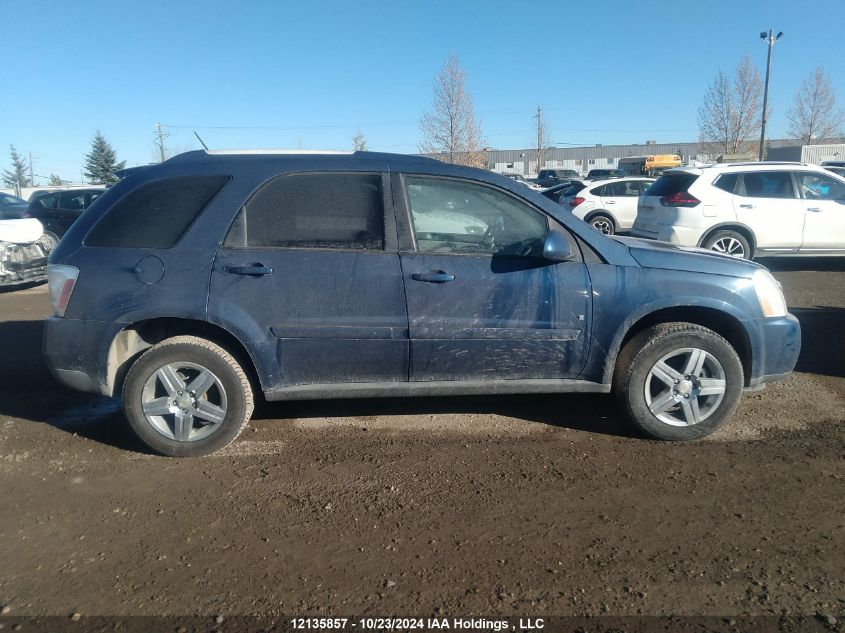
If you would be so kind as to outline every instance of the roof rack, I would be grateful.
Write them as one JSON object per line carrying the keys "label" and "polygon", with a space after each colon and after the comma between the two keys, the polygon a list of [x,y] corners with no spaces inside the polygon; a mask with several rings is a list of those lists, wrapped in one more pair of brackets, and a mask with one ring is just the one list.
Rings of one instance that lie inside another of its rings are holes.
{"label": "roof rack", "polygon": [[754,161],[750,162],[746,161],[747,162],[723,163],[716,163],[712,166],[739,166],[743,167],[765,165],[791,165],[810,166],[806,163],[797,161]]}
{"label": "roof rack", "polygon": [[208,155],[325,155],[350,155],[356,153],[352,151],[342,150],[311,150],[289,149],[238,149],[216,150],[204,150]]}

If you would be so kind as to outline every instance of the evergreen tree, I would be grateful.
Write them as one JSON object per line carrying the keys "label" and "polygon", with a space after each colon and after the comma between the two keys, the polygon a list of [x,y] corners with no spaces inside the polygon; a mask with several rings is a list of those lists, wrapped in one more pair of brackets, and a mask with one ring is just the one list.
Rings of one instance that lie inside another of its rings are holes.
{"label": "evergreen tree", "polygon": [[49,181],[49,185],[54,186],[61,186],[65,184],[64,180],[62,179],[58,175],[54,174],[51,173]]}
{"label": "evergreen tree", "polygon": [[0,178],[5,185],[9,187],[15,187],[17,185],[21,187],[27,187],[31,185],[27,172],[27,167],[22,156],[18,152],[14,145],[10,145],[10,155],[12,166],[11,170],[4,169]]}
{"label": "evergreen tree", "polygon": [[115,150],[98,129],[93,139],[91,150],[85,157],[84,172],[85,177],[93,184],[103,184],[114,183],[118,181],[117,172],[125,167],[126,161],[117,162]]}

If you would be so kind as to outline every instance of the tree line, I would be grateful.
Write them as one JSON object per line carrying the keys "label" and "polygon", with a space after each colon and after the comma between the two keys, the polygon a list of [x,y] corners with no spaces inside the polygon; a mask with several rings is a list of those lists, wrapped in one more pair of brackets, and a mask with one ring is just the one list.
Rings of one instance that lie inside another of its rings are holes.
{"label": "tree line", "polygon": [[[117,172],[125,167],[127,161],[117,161],[117,152],[98,129],[91,142],[91,150],[84,156],[83,176],[92,184],[101,185],[115,183],[118,179]],[[19,188],[35,186],[31,158],[28,166],[23,155],[18,150],[15,145],[10,145],[10,169],[4,169],[0,175],[0,180],[8,187]],[[51,173],[48,181],[49,185],[60,186],[68,183],[56,174]]]}
{"label": "tree line", "polygon": [[[759,71],[747,55],[742,58],[731,77],[720,70],[706,91],[698,112],[699,139],[703,152],[710,155],[756,153],[760,142],[756,140],[761,131],[763,87]],[[805,144],[822,143],[842,136],[843,112],[838,106],[830,78],[819,65],[800,85],[787,112],[787,134],[792,138],[799,139]],[[771,115],[771,105],[767,109]]]}

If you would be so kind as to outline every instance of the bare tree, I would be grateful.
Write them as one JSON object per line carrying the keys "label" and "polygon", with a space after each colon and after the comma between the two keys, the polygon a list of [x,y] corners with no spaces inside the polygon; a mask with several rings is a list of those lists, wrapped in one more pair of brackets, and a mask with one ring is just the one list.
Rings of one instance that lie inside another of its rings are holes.
{"label": "bare tree", "polygon": [[545,153],[549,146],[549,137],[548,128],[542,114],[542,107],[538,105],[536,114],[532,117],[536,120],[536,171],[539,172],[543,168],[545,159]]}
{"label": "bare tree", "polygon": [[753,151],[756,147],[754,140],[761,128],[761,102],[762,86],[759,72],[746,54],[737,67],[732,81],[720,70],[713,82],[708,88],[698,112],[700,143],[704,154],[735,154]]}
{"label": "bare tree", "polygon": [[466,89],[466,75],[454,54],[450,54],[445,64],[435,78],[433,89],[433,112],[424,113],[420,121],[420,129],[422,137],[419,147],[421,153],[432,155],[450,163],[481,167],[486,166],[486,156],[483,150],[484,143],[480,123],[475,118],[472,98]]}
{"label": "bare tree", "polygon": [[353,147],[353,151],[367,151],[368,147],[366,138],[363,132],[359,128],[356,134],[352,139]]}
{"label": "bare tree", "polygon": [[843,112],[837,108],[836,97],[829,78],[824,71],[823,67],[817,66],[810,77],[806,78],[802,83],[800,89],[796,92],[788,114],[789,125],[788,132],[790,136],[801,139],[808,144],[812,142],[835,137],[840,135],[843,122]]}

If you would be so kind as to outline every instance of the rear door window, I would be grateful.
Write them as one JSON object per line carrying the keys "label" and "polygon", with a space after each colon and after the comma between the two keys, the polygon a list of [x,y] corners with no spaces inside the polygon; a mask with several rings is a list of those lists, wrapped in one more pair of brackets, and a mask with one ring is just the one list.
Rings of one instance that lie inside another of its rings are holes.
{"label": "rear door window", "polygon": [[772,198],[783,199],[796,197],[790,172],[770,171],[761,171],[759,172],[747,172],[742,174],[736,192],[740,196],[760,198]]}
{"label": "rear door window", "polygon": [[231,177],[227,175],[210,175],[206,176],[187,176],[163,179],[144,183],[117,201],[90,231],[84,242],[89,247],[166,248],[174,246],[213,199],[229,181]]}
{"label": "rear door window", "polygon": [[231,228],[224,243],[227,247],[254,248],[292,248],[384,250],[384,210],[380,174],[368,173],[309,173],[278,176],[264,184],[242,208]]}

